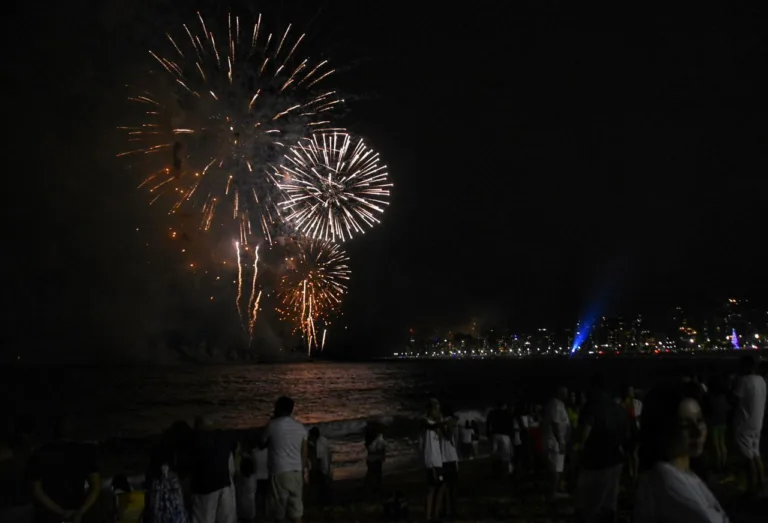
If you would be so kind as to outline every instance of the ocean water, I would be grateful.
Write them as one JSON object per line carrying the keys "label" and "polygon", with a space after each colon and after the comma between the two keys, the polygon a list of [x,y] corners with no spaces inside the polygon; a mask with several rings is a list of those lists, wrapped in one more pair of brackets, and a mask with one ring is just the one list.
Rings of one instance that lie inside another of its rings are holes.
{"label": "ocean water", "polygon": [[7,367],[0,374],[8,390],[7,400],[14,411],[43,425],[51,414],[67,413],[73,420],[79,437],[90,440],[142,437],[160,433],[177,419],[192,421],[196,415],[208,415],[224,428],[243,429],[263,426],[270,417],[275,399],[284,394],[295,399],[295,417],[309,426],[319,425],[322,433],[331,440],[337,477],[360,474],[364,463],[363,432],[367,420],[375,419],[385,424],[390,456],[387,467],[405,467],[415,459],[416,421],[430,396],[436,396],[466,419],[484,419],[486,411],[500,398],[543,402],[559,383],[583,390],[592,372],[602,370],[615,385],[628,383],[645,388],[661,377],[696,366],[702,374],[726,369],[732,362],[703,360],[615,359],[578,361],[560,360],[467,360],[352,363],[319,362],[272,365],[117,367]]}

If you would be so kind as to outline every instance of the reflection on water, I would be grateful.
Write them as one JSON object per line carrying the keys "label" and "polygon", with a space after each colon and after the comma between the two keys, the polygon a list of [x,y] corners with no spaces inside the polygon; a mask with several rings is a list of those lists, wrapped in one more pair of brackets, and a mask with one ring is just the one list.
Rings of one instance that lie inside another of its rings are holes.
{"label": "reflection on water", "polygon": [[91,438],[116,435],[127,436],[140,436],[159,432],[178,419],[192,420],[196,415],[209,415],[227,428],[246,428],[264,425],[271,414],[273,402],[280,395],[290,395],[296,402],[295,416],[304,423],[317,423],[413,410],[408,399],[415,387],[412,370],[408,365],[325,363],[304,363],[285,365],[190,367],[95,367],[22,369],[23,376],[13,376],[16,385],[12,394],[28,413],[43,416],[49,413],[66,412],[74,417],[80,432]]}

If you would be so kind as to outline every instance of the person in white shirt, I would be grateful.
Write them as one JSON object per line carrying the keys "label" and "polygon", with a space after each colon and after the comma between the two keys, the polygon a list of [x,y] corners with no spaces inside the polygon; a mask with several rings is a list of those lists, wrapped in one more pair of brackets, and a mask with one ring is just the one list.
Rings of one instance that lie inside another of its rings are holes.
{"label": "person in white shirt", "polygon": [[268,447],[268,466],[270,478],[270,492],[267,500],[268,512],[272,518],[280,521],[287,518],[294,522],[301,522],[303,514],[303,486],[308,457],[307,432],[303,425],[291,417],[294,406],[293,399],[283,396],[276,401],[274,415],[262,434],[261,448]]}
{"label": "person in white shirt", "polygon": [[309,431],[308,446],[308,451],[310,464],[309,481],[309,493],[308,498],[312,498],[314,494],[320,504],[324,504],[330,501],[331,494],[332,470],[331,472],[332,454],[328,440],[324,437],[320,435],[320,428],[314,427]]}
{"label": "person in white shirt", "polygon": [[458,464],[459,458],[457,450],[458,432],[458,418],[453,412],[451,408],[445,407],[443,420],[445,424],[443,429],[441,442],[442,466],[445,484],[444,495],[446,511],[446,516],[450,519],[455,519],[456,515],[456,496],[458,477]]}
{"label": "person in white shirt", "polygon": [[640,478],[635,500],[634,523],[665,523],[669,522],[702,523],[728,523],[729,519],[714,496],[705,484],[690,468],[691,458],[702,455],[707,433],[707,427],[699,404],[696,398],[700,393],[694,384],[671,384],[658,387],[649,394],[644,406],[640,448],[641,466],[647,470]]}
{"label": "person in white shirt", "polygon": [[369,493],[377,493],[381,487],[383,476],[383,464],[386,459],[386,443],[382,433],[380,427],[373,425],[369,425],[366,429],[366,448],[367,454],[366,459],[367,471],[365,479],[365,490]]}
{"label": "person in white shirt", "polygon": [[759,447],[766,403],[766,383],[763,377],[758,374],[758,361],[751,355],[744,355],[740,362],[741,376],[734,391],[737,402],[734,419],[734,438],[739,451],[745,459],[749,490],[756,495],[765,489],[765,475]]}
{"label": "person in white shirt", "polygon": [[469,420],[466,420],[465,424],[460,427],[461,452],[463,459],[474,459],[473,444],[474,430]]}
{"label": "person in white shirt", "polygon": [[235,476],[235,485],[237,512],[237,520],[252,521],[256,516],[256,502],[255,498],[257,486],[254,462],[250,454],[245,454],[241,457],[239,470]]}
{"label": "person in white shirt", "polygon": [[434,398],[429,401],[426,414],[422,421],[421,456],[426,469],[426,476],[428,488],[425,502],[426,518],[429,521],[439,520],[443,501],[444,489],[444,484],[442,446],[442,432],[445,426],[441,414],[440,403]]}
{"label": "person in white shirt", "polygon": [[568,397],[568,392],[566,388],[561,386],[557,390],[555,395],[547,405],[543,422],[542,432],[544,447],[547,452],[548,461],[552,480],[552,487],[551,494],[553,498],[561,498],[568,496],[560,491],[560,478],[564,469],[565,457],[570,429],[570,422],[565,405],[565,401]]}
{"label": "person in white shirt", "polygon": [[506,401],[500,400],[497,404],[497,408],[490,411],[487,416],[486,421],[486,429],[487,435],[492,443],[493,470],[499,479],[506,478],[512,471],[512,457],[513,450],[512,446],[513,426],[513,414]]}
{"label": "person in white shirt", "polygon": [[257,447],[252,450],[252,456],[255,466],[256,490],[255,502],[256,518],[262,520],[266,518],[266,501],[269,490],[268,452],[267,448],[261,449]]}

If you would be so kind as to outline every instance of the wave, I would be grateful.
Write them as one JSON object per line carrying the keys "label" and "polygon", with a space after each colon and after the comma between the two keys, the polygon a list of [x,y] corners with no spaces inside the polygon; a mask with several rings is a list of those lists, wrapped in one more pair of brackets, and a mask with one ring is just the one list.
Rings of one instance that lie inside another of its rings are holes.
{"label": "wave", "polygon": [[[364,434],[366,427],[370,424],[382,427],[385,436],[392,437],[404,436],[414,434],[417,430],[422,417],[415,415],[377,415],[364,418],[333,420],[324,422],[304,424],[308,428],[319,427],[321,435],[329,439],[343,439]],[[489,409],[469,409],[458,411],[454,414],[459,418],[459,423],[464,424],[466,421],[484,423]]]}

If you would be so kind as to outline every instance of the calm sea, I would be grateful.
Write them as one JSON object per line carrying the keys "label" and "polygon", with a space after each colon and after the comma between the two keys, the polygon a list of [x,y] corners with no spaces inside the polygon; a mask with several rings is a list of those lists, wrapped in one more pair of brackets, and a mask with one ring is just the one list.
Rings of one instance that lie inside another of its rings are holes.
{"label": "calm sea", "polygon": [[14,411],[43,423],[49,415],[64,412],[73,417],[79,437],[90,439],[117,437],[139,437],[159,433],[177,419],[192,421],[196,415],[208,415],[227,428],[239,429],[263,426],[270,416],[274,400],[281,395],[290,395],[296,401],[295,416],[307,425],[319,425],[323,433],[332,440],[337,469],[358,468],[363,458],[362,431],[367,419],[377,418],[389,427],[390,451],[394,458],[404,461],[413,454],[415,418],[422,410],[427,398],[432,395],[449,404],[466,419],[483,419],[486,410],[500,398],[524,398],[543,402],[556,385],[562,383],[578,389],[583,388],[594,370],[602,370],[616,386],[626,383],[645,388],[662,376],[697,366],[703,374],[732,367],[734,362],[705,360],[616,359],[598,361],[540,360],[536,361],[496,360],[403,361],[360,363],[313,362],[277,365],[166,367],[6,367],[1,374],[9,393],[7,400]]}

